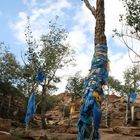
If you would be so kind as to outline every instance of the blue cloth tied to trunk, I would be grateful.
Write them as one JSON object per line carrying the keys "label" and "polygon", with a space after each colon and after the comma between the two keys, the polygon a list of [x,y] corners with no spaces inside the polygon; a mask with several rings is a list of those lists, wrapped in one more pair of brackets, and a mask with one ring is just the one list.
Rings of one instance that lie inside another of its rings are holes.
{"label": "blue cloth tied to trunk", "polygon": [[[91,64],[90,72],[88,77],[85,83],[84,91],[82,96],[84,101],[80,109],[80,117],[78,123],[78,133],[77,140],[84,140],[89,137],[92,136],[92,140],[99,140],[100,136],[99,135],[98,129],[100,128],[102,114],[101,107],[101,101],[97,101],[97,100],[93,95],[93,94],[95,91],[100,95],[98,96],[103,96],[102,84],[103,85],[104,85],[108,76],[107,65],[108,61],[107,52],[107,46],[103,44],[101,45],[100,46],[99,44],[95,46],[95,53],[93,56],[93,58]],[[92,134],[92,130],[94,130],[93,132]]]}

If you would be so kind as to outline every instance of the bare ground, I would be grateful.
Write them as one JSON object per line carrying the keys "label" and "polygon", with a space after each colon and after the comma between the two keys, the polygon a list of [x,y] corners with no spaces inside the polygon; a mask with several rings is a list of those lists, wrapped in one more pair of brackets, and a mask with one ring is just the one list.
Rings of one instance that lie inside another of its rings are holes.
{"label": "bare ground", "polygon": [[15,137],[10,135],[11,134],[4,134],[0,132],[0,140],[22,140],[20,139]]}
{"label": "bare ground", "polygon": [[113,133],[115,134],[110,134],[105,132],[101,132],[101,140],[140,140],[140,137],[132,136],[125,135],[119,134],[117,134]]}
{"label": "bare ground", "polygon": [[[119,134],[107,132],[103,130],[100,130],[101,132],[100,131],[101,135],[101,140],[140,140],[140,137],[131,136]],[[0,133],[0,140],[22,140],[19,138],[17,138],[13,136],[6,134]],[[67,139],[64,140],[76,140],[76,135],[69,135],[65,134],[65,137],[67,135],[68,136]],[[55,135],[56,139],[56,140],[60,140],[58,139],[57,139],[59,136],[59,139],[61,134],[59,132],[58,136],[57,134],[52,134]],[[63,136],[61,136],[61,140],[63,140],[63,137],[62,139]],[[53,137],[54,139],[54,136]]]}

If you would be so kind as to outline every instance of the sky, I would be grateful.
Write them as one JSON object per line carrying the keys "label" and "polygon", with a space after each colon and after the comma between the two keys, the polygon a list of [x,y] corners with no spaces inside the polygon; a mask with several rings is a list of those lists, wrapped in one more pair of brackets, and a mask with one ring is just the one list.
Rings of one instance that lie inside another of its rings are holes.
{"label": "sky", "polygon": [[[73,76],[77,71],[81,71],[81,76],[86,76],[90,67],[93,53],[94,51],[94,34],[95,20],[90,11],[88,10],[83,1],[79,0],[14,0],[8,1],[10,0],[1,1],[0,8],[0,42],[4,42],[10,49],[15,55],[19,62],[21,62],[21,56],[26,49],[25,34],[25,27],[27,24],[27,16],[30,16],[30,20],[33,33],[35,38],[37,39],[43,34],[47,33],[48,29],[48,24],[50,20],[54,19],[57,14],[59,17],[58,22],[64,26],[69,33],[68,40],[72,48],[77,52],[75,57],[77,65],[74,67],[70,66],[69,68],[65,67],[64,69],[57,72],[57,75],[61,77],[62,82],[58,84],[59,88],[58,92],[63,92],[65,88],[66,83],[69,76]],[[108,56],[110,60],[110,66],[111,68],[110,75],[123,82],[123,73],[125,69],[133,65],[128,55],[128,49],[121,42],[117,37],[112,37],[114,29],[121,29],[121,25],[119,21],[119,15],[126,12],[120,0],[105,0],[105,18],[106,22],[105,29],[105,33],[107,37],[108,51]],[[133,45],[131,40],[128,40],[129,43],[135,47],[135,50],[140,51],[138,46],[138,42],[133,42]],[[95,5],[96,0],[90,0],[91,4]],[[131,57],[135,56],[131,51]]]}

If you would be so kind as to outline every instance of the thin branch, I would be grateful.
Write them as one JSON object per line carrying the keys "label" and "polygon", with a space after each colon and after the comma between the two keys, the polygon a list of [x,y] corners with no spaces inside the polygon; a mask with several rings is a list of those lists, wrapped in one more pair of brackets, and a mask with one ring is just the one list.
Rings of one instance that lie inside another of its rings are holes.
{"label": "thin branch", "polygon": [[127,47],[129,51],[128,50],[128,55],[129,57],[133,64],[134,63],[139,63],[140,61],[133,61],[132,58],[130,58],[130,50],[137,56],[140,58],[140,55],[137,53],[130,47],[128,45],[124,39],[125,38],[121,37],[122,39],[122,40],[118,37],[119,40]]}
{"label": "thin branch", "polygon": [[128,34],[124,35],[124,36],[132,38],[136,40],[140,41],[140,39]]}
{"label": "thin branch", "polygon": [[[135,51],[130,47],[129,46],[123,37],[122,38],[123,42],[129,50],[131,50],[134,54],[140,58],[140,56],[137,52],[136,54],[136,51]],[[134,63],[136,63],[135,61]],[[139,61],[138,60],[138,62],[139,62]]]}
{"label": "thin branch", "polygon": [[25,66],[28,66],[24,60],[23,56],[22,55],[22,51],[21,53],[21,57],[23,62]]}
{"label": "thin branch", "polygon": [[130,49],[128,49],[128,55],[132,63],[139,63],[140,61],[133,61],[130,55]]}
{"label": "thin branch", "polygon": [[89,4],[89,0],[84,0],[84,2],[86,6],[91,12],[96,19],[96,10],[94,6],[91,6],[90,2]]}
{"label": "thin branch", "polygon": [[58,69],[61,63],[61,61],[64,57],[64,53],[60,58],[60,59],[57,65],[57,68],[53,70],[53,74],[49,80],[48,81],[46,85],[47,87],[53,79],[56,73],[56,72]]}

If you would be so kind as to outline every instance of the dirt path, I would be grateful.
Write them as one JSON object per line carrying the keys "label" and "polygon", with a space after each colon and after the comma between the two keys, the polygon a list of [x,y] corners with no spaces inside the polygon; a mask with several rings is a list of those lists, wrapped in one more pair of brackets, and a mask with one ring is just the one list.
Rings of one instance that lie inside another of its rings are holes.
{"label": "dirt path", "polygon": [[[106,132],[101,131],[101,140],[140,140],[140,137],[134,137],[125,135],[117,134],[113,134],[115,133],[111,134]],[[22,139],[14,137],[13,136],[1,133],[0,134],[0,140],[22,140]],[[66,140],[76,140],[76,135],[73,136],[75,137],[66,134],[65,133],[65,137],[67,135],[67,138],[64,139]],[[61,140],[59,139],[63,140],[64,137],[59,133],[58,135],[56,134],[52,134],[54,135],[53,138],[56,137],[54,138],[59,138],[55,140]]]}

